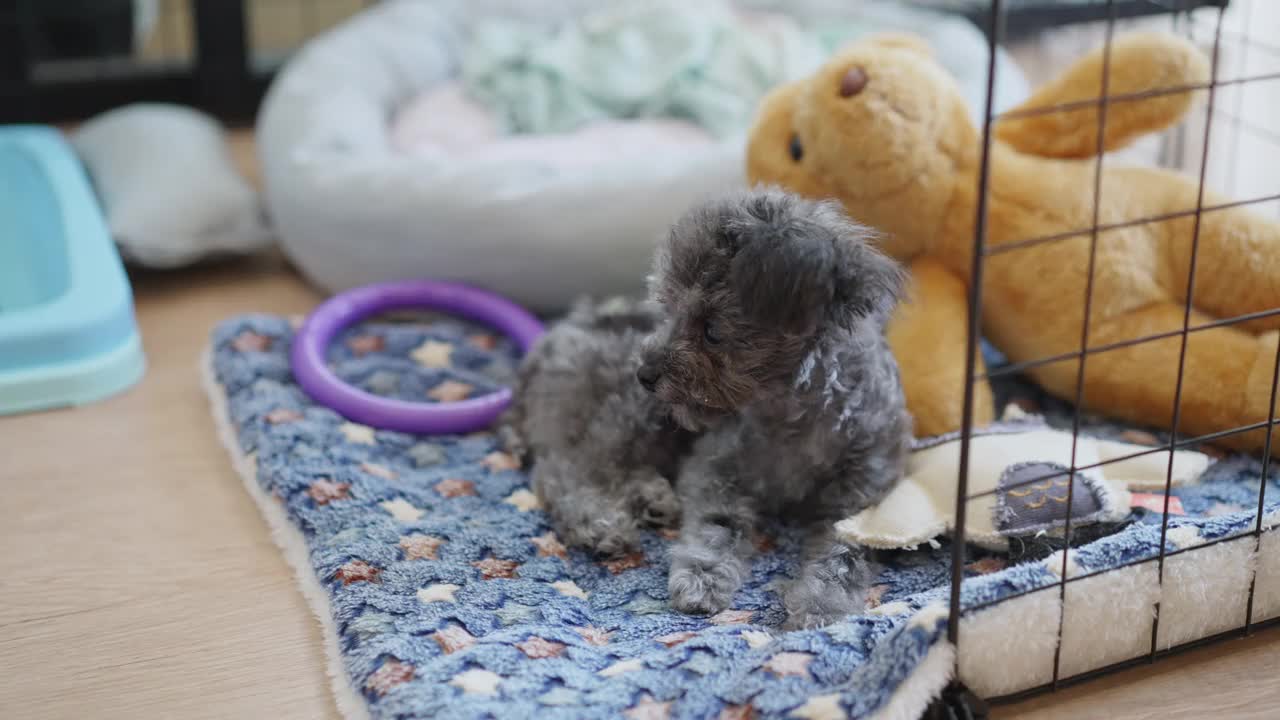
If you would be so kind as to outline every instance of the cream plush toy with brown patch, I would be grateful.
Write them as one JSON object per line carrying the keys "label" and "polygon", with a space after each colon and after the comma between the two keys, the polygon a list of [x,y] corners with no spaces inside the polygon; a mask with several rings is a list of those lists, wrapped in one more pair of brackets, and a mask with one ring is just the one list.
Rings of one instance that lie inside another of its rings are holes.
{"label": "cream plush toy with brown patch", "polygon": [[[748,174],[752,181],[778,184],[806,196],[838,198],[853,218],[884,231],[884,248],[912,270],[913,292],[889,330],[920,437],[957,429],[962,409],[966,311],[978,194],[981,138],[953,81],[924,45],[912,36],[884,36],[851,46],[810,77],[778,88],[765,99],[748,145]],[[1084,405],[1112,416],[1167,429],[1172,422],[1193,237],[1199,236],[1190,326],[1280,307],[1280,226],[1241,206],[1213,209],[1196,218],[1197,180],[1155,168],[1121,167],[1107,161],[1102,171],[1091,311],[1087,345],[1098,348],[1157,333],[1169,333],[1164,339],[1092,353],[1086,358]],[[1012,112],[1076,102],[1073,110],[1025,115],[997,123],[991,153],[982,320],[984,334],[1015,363],[1075,352],[1081,344],[1090,253],[1099,110],[1104,56],[1100,49],[1078,62]],[[1197,436],[1267,420],[1280,316],[1246,323],[1197,331],[1188,336],[1179,431]],[[1108,86],[1111,97],[1153,93],[1111,102],[1105,113],[1104,149],[1113,151],[1184,116],[1209,72],[1204,54],[1182,39],[1162,34],[1133,34],[1113,41]],[[1030,369],[1029,374],[1050,392],[1069,401],[1075,398],[1078,360],[1070,359]],[[1224,445],[1255,450],[1264,446],[1262,430],[1226,438]],[[984,424],[993,416],[989,387],[978,386],[977,421]],[[1002,252],[1004,246],[1047,235],[1057,238]],[[1206,191],[1204,206],[1222,205],[1225,199]]]}
{"label": "cream plush toy with brown patch", "polygon": [[[1131,491],[1163,492],[1167,484],[1178,487],[1196,482],[1213,461],[1205,454],[1189,450],[1155,451],[1146,446],[1072,433],[1051,427],[1038,417],[1025,415],[1012,404],[1000,421],[973,431],[967,489],[965,540],[991,550],[1008,551],[1012,539],[1044,534],[1059,538],[1064,536],[1069,503],[1072,527],[1125,520],[1131,511]],[[915,548],[953,530],[960,448],[959,432],[917,440],[908,461],[905,476],[881,502],[835,524],[836,533],[850,543],[879,548]]]}

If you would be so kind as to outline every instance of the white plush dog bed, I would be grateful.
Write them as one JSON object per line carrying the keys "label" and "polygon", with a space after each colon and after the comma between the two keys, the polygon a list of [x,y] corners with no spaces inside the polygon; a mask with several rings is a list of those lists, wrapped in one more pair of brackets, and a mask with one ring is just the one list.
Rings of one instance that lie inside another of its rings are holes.
{"label": "white plush dog bed", "polygon": [[[600,0],[394,0],[377,5],[310,43],[282,71],[266,98],[257,127],[268,210],[287,253],[311,280],[330,292],[382,280],[418,277],[457,279],[496,290],[537,310],[559,310],[577,295],[628,292],[640,288],[654,244],[674,217],[704,196],[743,184],[744,134],[716,140],[650,120],[645,127],[611,129],[628,137],[654,139],[645,152],[600,153],[600,128],[507,154],[498,146],[449,153],[413,151],[398,120],[403,110],[429,120],[430,131],[460,129],[468,122],[446,115],[460,105],[451,89],[471,27],[480,19],[497,15],[551,24],[600,5]],[[742,6],[798,16],[855,18],[865,31],[912,30],[924,34],[959,80],[973,107],[981,107],[985,92],[986,44],[978,30],[960,19],[922,24],[916,12],[886,4],[812,0],[743,0]],[[1018,70],[1000,54],[997,107],[1009,106],[1026,95]],[[537,155],[539,147],[563,154],[581,138],[583,162],[546,163]],[[471,134],[471,141],[507,143],[514,139]],[[436,101],[444,116],[432,117],[430,104]]]}

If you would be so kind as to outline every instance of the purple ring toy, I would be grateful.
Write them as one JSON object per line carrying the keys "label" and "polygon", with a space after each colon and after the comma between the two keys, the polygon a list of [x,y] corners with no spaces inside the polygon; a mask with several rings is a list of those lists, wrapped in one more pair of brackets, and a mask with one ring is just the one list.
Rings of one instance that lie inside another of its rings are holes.
{"label": "purple ring toy", "polygon": [[479,397],[451,403],[417,403],[380,397],[344,383],[329,368],[325,360],[326,350],[337,334],[360,321],[380,312],[401,309],[425,309],[442,311],[491,326],[514,340],[522,353],[526,352],[544,331],[543,325],[529,312],[500,296],[460,283],[421,280],[374,284],[340,293],[325,301],[308,316],[294,338],[291,353],[291,364],[296,381],[313,400],[334,410],[348,419],[381,429],[424,434],[464,433],[484,429],[493,423],[512,400],[512,391],[508,387]]}

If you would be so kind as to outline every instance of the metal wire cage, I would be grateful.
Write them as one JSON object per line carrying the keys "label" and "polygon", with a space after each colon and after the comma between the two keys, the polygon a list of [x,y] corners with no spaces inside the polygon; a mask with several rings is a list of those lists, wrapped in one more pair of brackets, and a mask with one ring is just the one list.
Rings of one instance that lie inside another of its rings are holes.
{"label": "metal wire cage", "polygon": [[[1133,566],[1152,566],[1161,591],[1166,583],[1166,564],[1173,556],[1197,552],[1221,543],[1246,543],[1253,559],[1261,549],[1275,414],[1280,347],[1277,343],[1270,381],[1270,412],[1267,419],[1188,438],[1183,433],[1189,338],[1209,329],[1259,323],[1280,314],[1280,306],[1202,322],[1194,310],[1197,262],[1205,262],[1201,252],[1202,219],[1214,212],[1245,206],[1274,216],[1280,209],[1280,176],[1273,171],[1280,158],[1280,47],[1270,43],[1280,26],[1280,5],[1266,0],[1202,2],[1151,0],[1166,14],[1157,21],[1166,29],[1193,40],[1208,53],[1212,69],[1208,83],[1125,94],[1109,92],[1112,42],[1124,22],[1121,1],[1094,2],[1099,13],[1098,31],[1103,40],[1101,96],[1075,102],[995,113],[992,104],[997,77],[995,48],[1004,42],[1009,2],[992,0],[981,15],[991,50],[983,128],[969,294],[967,365],[954,534],[963,538],[970,503],[995,491],[969,492],[976,390],[981,380],[1020,374],[1055,363],[1075,363],[1071,467],[1018,482],[1007,489],[1060,478],[1145,455],[1167,453],[1169,459],[1160,518],[1160,545],[1156,555],[1092,573],[1069,567],[1073,537],[1073,482],[1066,482],[1066,518],[1060,555],[1051,556],[1057,581],[992,601],[966,603],[963,591],[967,549],[963,541],[952,544],[948,639],[956,649],[956,676],[964,681],[965,621],[981,611],[1033,593],[1057,593],[1057,630],[1051,676],[1032,687],[990,701],[1014,700],[1052,690],[1199,645],[1244,635],[1280,620],[1255,615],[1256,565],[1251,565],[1247,603],[1231,629],[1175,643],[1162,639],[1172,634],[1157,595],[1150,623],[1149,649],[1118,662],[1081,670],[1078,663],[1063,663],[1063,631],[1073,618],[1070,586]],[[988,225],[997,140],[992,129],[1014,118],[1084,111],[1096,112],[1097,133],[1092,192],[1092,221],[1088,227],[992,243]],[[1012,362],[980,372],[985,271],[992,258],[1057,243],[1088,241],[1088,263],[1081,297],[1060,297],[1061,304],[1080,303],[1084,313],[1078,346],[1072,351]],[[1180,328],[1101,342],[1091,336],[1100,237],[1112,231],[1177,220],[1191,224],[1189,271],[1175,280],[1185,289]],[[1076,451],[1086,410],[1087,364],[1103,355],[1154,343],[1166,345],[1177,369],[1167,428],[1171,430],[1169,442],[1127,456],[1094,463],[1078,462]],[[1191,119],[1160,136],[1160,163],[1182,170],[1195,179],[1198,189],[1194,207],[1111,223],[1101,216],[1104,168],[1117,160],[1103,150],[1108,112],[1115,104],[1193,91],[1203,99]],[[1218,442],[1248,433],[1265,434],[1252,529],[1187,547],[1169,547],[1174,450]],[[1211,200],[1205,187],[1226,191],[1230,201]]]}

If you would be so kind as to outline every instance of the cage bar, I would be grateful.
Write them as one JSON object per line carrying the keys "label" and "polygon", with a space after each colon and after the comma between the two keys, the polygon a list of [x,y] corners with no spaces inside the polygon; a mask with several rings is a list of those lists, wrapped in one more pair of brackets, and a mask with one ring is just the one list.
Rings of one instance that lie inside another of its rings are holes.
{"label": "cage bar", "polygon": [[[1072,439],[1068,478],[1073,478],[1077,472],[1077,456],[1084,390],[1089,333],[1092,310],[1101,201],[1101,189],[1105,155],[1106,124],[1110,103],[1105,100],[1109,95],[1112,50],[1115,21],[1115,0],[1107,0],[1107,16],[1101,73],[1100,95],[1104,100],[1098,107],[1098,125],[1096,135],[1090,243],[1088,255],[1083,315],[1081,326],[1080,355],[1077,367],[1076,387],[1072,423]],[[1067,481],[1066,515],[1063,526],[1064,547],[1060,572],[1059,597],[1059,618],[1053,662],[1052,684],[1056,689],[1060,676],[1062,639],[1066,614],[1066,578],[1068,574],[1075,483]]]}
{"label": "cage bar", "polygon": [[[1173,451],[1181,416],[1182,405],[1181,400],[1184,383],[1185,364],[1195,284],[1205,187],[1214,114],[1214,105],[1217,86],[1211,81],[1217,79],[1220,54],[1222,24],[1224,19],[1225,9],[1219,6],[1217,14],[1217,24],[1211,57],[1211,80],[1208,96],[1200,170],[1198,181],[1196,211],[1193,222],[1191,251],[1184,306],[1184,313],[1175,390],[1164,504],[1162,517],[1157,576],[1159,586],[1163,587],[1167,532],[1169,521],[1169,501],[1172,484],[1174,456]],[[1157,599],[1152,627],[1151,647],[1149,657],[1151,661],[1155,660],[1158,644],[1161,602]]]}
{"label": "cage bar", "polygon": [[954,523],[954,532],[959,541],[952,543],[950,601],[949,606],[948,641],[956,648],[955,675],[959,674],[959,638],[961,590],[964,568],[966,510],[968,490],[968,474],[973,426],[975,384],[971,379],[975,375],[977,354],[980,350],[981,300],[990,167],[997,57],[1002,29],[1002,0],[992,0],[988,31],[988,63],[983,117],[982,150],[979,167],[978,192],[968,298],[967,332],[960,453],[958,463],[957,496]]}
{"label": "cage bar", "polygon": [[[1268,410],[1268,421],[1265,438],[1255,523],[1253,534],[1255,541],[1254,552],[1255,558],[1260,553],[1265,505],[1266,489],[1270,467],[1278,386],[1280,386],[1280,341],[1278,341],[1273,368]],[[1251,576],[1246,607],[1246,616],[1243,632],[1246,636],[1251,632],[1253,625],[1253,613],[1257,574],[1256,562]]]}

